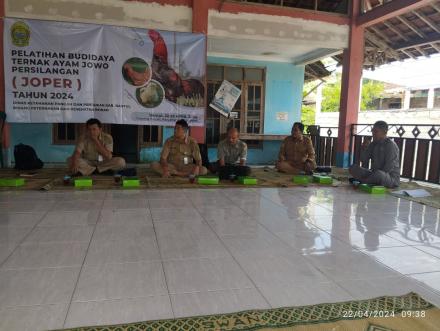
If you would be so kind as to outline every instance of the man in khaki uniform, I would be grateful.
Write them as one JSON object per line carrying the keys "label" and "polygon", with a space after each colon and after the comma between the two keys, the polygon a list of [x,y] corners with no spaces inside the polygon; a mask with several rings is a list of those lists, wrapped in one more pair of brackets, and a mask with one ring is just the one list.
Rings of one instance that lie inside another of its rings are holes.
{"label": "man in khaki uniform", "polygon": [[312,173],[316,167],[315,156],[315,152],[310,138],[303,135],[304,125],[299,122],[295,122],[292,128],[291,135],[284,140],[280,148],[278,161],[276,164],[276,168],[281,172],[292,174],[298,174],[301,172]]}
{"label": "man in khaki uniform", "polygon": [[97,119],[91,118],[86,123],[86,127],[87,131],[85,135],[81,137],[75,148],[73,155],[67,159],[67,162],[69,170],[73,175],[79,173],[82,175],[87,176],[93,173],[101,173],[109,171],[117,171],[125,168],[125,160],[120,157],[112,157],[113,147],[113,140],[111,135],[102,132],[102,123]]}
{"label": "man in khaki uniform", "polygon": [[207,175],[207,169],[202,166],[202,161],[200,151],[196,140],[188,136],[189,131],[189,127],[186,121],[182,119],[176,122],[174,130],[174,136],[167,139],[161,153],[160,162],[155,162],[150,165],[152,169],[163,177],[178,176],[183,177],[201,175]]}

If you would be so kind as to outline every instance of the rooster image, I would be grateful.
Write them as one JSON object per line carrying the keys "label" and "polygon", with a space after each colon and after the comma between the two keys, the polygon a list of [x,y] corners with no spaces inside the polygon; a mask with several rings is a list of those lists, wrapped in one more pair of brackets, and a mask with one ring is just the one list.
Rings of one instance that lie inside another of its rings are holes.
{"label": "rooster image", "polygon": [[166,99],[174,103],[181,103],[180,101],[183,96],[185,100],[197,99],[202,101],[204,97],[204,85],[199,80],[192,78],[182,78],[168,63],[167,47],[163,38],[156,30],[149,30],[148,34],[154,45],[153,52],[153,57],[151,65],[152,73],[152,78],[160,83],[164,87]]}

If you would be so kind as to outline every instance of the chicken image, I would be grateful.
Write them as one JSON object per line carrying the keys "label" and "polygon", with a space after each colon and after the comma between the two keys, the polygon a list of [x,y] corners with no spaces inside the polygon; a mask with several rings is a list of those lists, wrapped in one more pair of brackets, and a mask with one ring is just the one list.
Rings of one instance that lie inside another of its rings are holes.
{"label": "chicken image", "polygon": [[126,63],[123,67],[128,78],[129,77],[130,78],[134,86],[141,86],[145,84],[149,78],[149,74],[150,74],[148,69],[144,69],[146,70],[142,72],[139,72],[135,71],[130,63]]}
{"label": "chicken image", "polygon": [[153,82],[144,87],[143,86],[140,90],[139,96],[142,102],[141,102],[144,106],[149,107],[155,107],[161,103],[163,97],[163,93],[161,90],[160,86]]}
{"label": "chicken image", "polygon": [[153,52],[153,57],[151,65],[152,71],[152,78],[160,83],[164,87],[166,99],[174,103],[175,103],[183,97],[187,99],[199,99],[203,100],[204,94],[204,86],[199,80],[192,78],[182,78],[168,63],[167,47],[163,38],[156,30],[149,30],[148,34],[154,45]]}

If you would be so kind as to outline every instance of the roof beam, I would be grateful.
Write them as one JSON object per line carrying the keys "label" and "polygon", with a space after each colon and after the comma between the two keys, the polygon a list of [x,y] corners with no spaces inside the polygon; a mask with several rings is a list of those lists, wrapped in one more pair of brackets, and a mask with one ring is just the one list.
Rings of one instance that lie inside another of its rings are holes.
{"label": "roof beam", "polygon": [[[365,30],[365,37],[372,43],[384,50],[384,52],[388,54],[388,55],[396,60],[400,60],[400,57],[397,51],[394,50],[387,42],[380,39],[375,35],[367,30]],[[373,29],[374,32],[379,35],[382,35],[382,33],[377,31],[377,29],[369,27],[371,28],[369,29]]]}
{"label": "roof beam", "polygon": [[417,16],[431,28],[438,33],[440,33],[440,29],[434,21],[425,15],[416,11],[412,12]]}
{"label": "roof beam", "polygon": [[356,21],[356,25],[359,26],[368,27],[405,13],[411,11],[428,4],[433,0],[400,0],[398,1],[392,1],[385,4],[381,6],[375,8],[357,17]]}
{"label": "roof beam", "polygon": [[421,39],[421,38],[411,40],[407,42],[393,45],[393,49],[398,50],[403,50],[405,49],[418,47],[439,42],[440,42],[440,33],[435,33],[426,38]]}
{"label": "roof beam", "polygon": [[384,24],[388,29],[392,31],[402,39],[406,41],[410,40],[402,33],[392,25],[387,23],[387,22],[386,23],[385,21],[381,23]]}
{"label": "roof beam", "polygon": [[317,50],[307,53],[295,59],[293,62],[294,65],[305,65],[313,63],[324,58],[325,58],[340,54],[342,53],[342,50],[336,49],[317,49]]}
{"label": "roof beam", "polygon": [[414,32],[422,38],[425,38],[426,36],[426,35],[412,24],[404,17],[398,16],[396,18],[398,19]]}

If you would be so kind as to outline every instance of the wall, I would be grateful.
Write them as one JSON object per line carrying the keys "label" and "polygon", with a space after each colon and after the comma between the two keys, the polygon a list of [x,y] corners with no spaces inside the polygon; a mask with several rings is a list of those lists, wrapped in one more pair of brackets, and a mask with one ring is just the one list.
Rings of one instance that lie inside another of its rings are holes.
{"label": "wall", "polygon": [[[254,61],[214,57],[208,57],[208,64],[218,64],[247,66],[266,67],[266,77],[264,129],[264,134],[289,134],[290,132],[292,123],[300,119],[301,113],[301,106],[304,70],[304,66],[295,66],[289,63]],[[268,141],[263,143],[263,149],[249,149],[248,156],[248,164],[270,164],[274,161],[278,153],[281,141]],[[160,148],[147,148],[141,150],[141,162],[149,162],[159,159],[160,152]],[[276,120],[276,112],[288,112],[288,121],[280,121]],[[209,148],[209,160],[214,162],[217,158],[217,148]],[[165,127],[164,134],[164,142],[167,137],[172,136],[172,129]]]}
{"label": "wall", "polygon": [[[33,124],[11,123],[11,146],[21,143],[32,146],[36,151],[39,158],[44,162],[65,162],[66,158],[73,154],[74,146],[70,145],[52,145],[52,124]],[[13,160],[13,148],[11,148],[9,158],[9,160]]]}
{"label": "wall", "polygon": [[[435,109],[428,109],[394,110],[386,110],[364,111],[358,113],[358,123],[363,124],[368,124],[376,122],[378,120],[383,120],[388,123],[395,124],[440,124],[440,108]],[[316,114],[315,123],[318,125],[328,127],[338,127],[339,112],[322,112]]]}

